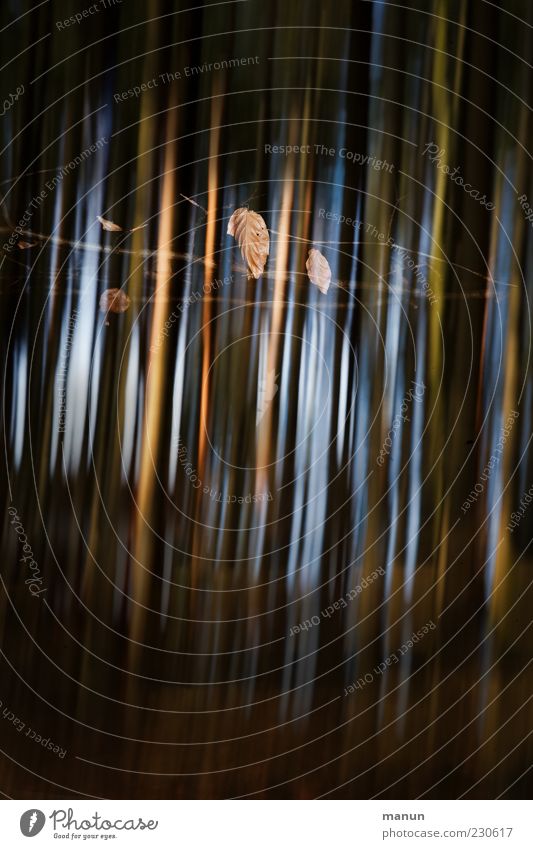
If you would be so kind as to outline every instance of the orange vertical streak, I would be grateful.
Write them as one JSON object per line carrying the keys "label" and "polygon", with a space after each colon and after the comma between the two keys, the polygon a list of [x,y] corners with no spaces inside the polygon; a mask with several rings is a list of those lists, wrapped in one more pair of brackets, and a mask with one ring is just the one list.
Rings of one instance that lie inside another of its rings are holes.
{"label": "orange vertical streak", "polygon": [[[162,415],[165,409],[166,383],[164,349],[152,356],[146,390],[143,435],[137,501],[138,509],[135,518],[134,541],[133,549],[134,557],[132,578],[134,605],[132,616],[132,637],[137,640],[141,635],[145,612],[142,606],[146,603],[150,580],[150,567],[153,551],[153,536],[147,525],[152,524],[155,481],[154,465],[157,461]],[[168,314],[168,284],[172,273],[170,245],[173,234],[173,212],[175,200],[174,174],[175,162],[175,152],[172,141],[176,134],[176,110],[171,102],[168,115],[167,136],[164,165],[162,204],[159,229],[156,274],[156,290],[153,297],[154,307],[152,317],[150,346],[155,345]]]}
{"label": "orange vertical streak", "polygon": [[[208,287],[212,281],[214,264],[212,260],[214,255],[216,234],[217,215],[218,173],[218,161],[220,138],[220,127],[223,102],[222,92],[218,91],[215,84],[211,113],[211,127],[209,151],[207,215],[205,252],[205,273],[204,284]],[[211,352],[210,339],[210,323],[212,308],[211,300],[204,297],[202,314],[203,322],[203,347],[199,425],[198,446],[198,460],[199,468],[203,471],[205,467],[206,438],[203,423],[207,426],[209,407],[209,389],[207,377],[209,370]]]}
{"label": "orange vertical streak", "polygon": [[[218,160],[220,144],[220,127],[223,105],[223,85],[216,80],[213,87],[213,96],[211,108],[211,125],[209,149],[208,188],[204,273],[204,285],[207,289],[213,280],[213,269],[217,266],[213,259],[215,250],[217,226]],[[200,478],[205,479],[206,473],[206,430],[208,425],[209,407],[209,385],[208,376],[211,357],[210,324],[214,303],[208,298],[204,298],[202,308],[202,363],[198,444],[198,465]],[[191,570],[191,586],[194,586],[200,563],[198,559],[203,542],[203,535],[199,526],[195,524],[192,543],[193,562],[197,566]],[[201,491],[196,489],[195,513],[200,511]]]}

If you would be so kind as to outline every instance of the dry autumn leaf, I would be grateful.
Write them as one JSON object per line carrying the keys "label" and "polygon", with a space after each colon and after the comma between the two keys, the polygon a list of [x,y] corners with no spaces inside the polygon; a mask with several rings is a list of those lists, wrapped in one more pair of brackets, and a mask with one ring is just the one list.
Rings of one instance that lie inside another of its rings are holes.
{"label": "dry autumn leaf", "polygon": [[306,263],[306,268],[310,281],[317,286],[323,294],[326,294],[329,288],[331,280],[331,269],[327,260],[318,250],[313,248],[309,250],[309,254]]}
{"label": "dry autumn leaf", "polygon": [[247,264],[250,271],[254,278],[258,279],[264,271],[264,267],[269,253],[269,236],[267,226],[260,214],[246,208],[238,208],[233,213],[229,221],[227,233],[235,238],[239,245],[243,258]]}
{"label": "dry autumn leaf", "polygon": [[101,312],[106,313],[108,312],[119,313],[125,312],[130,306],[130,299],[126,293],[121,289],[116,288],[112,288],[104,291],[101,296],[99,302],[99,307]]}
{"label": "dry autumn leaf", "polygon": [[104,230],[114,232],[119,232],[124,230],[124,228],[110,220],[106,219],[101,216],[97,216],[97,219],[102,226]]}

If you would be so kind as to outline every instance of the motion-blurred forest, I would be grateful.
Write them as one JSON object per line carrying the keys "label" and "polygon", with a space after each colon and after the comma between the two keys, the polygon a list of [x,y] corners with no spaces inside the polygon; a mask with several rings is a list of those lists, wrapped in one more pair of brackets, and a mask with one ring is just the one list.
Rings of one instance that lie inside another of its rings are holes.
{"label": "motion-blurred forest", "polygon": [[[509,528],[533,482],[531,320],[533,242],[527,206],[533,199],[531,133],[533,5],[525,0],[407,0],[403,3],[364,0],[186,3],[99,0],[96,12],[81,0],[5,1],[1,29],[0,265],[2,372],[2,553],[0,575],[0,790],[5,797],[261,798],[527,798],[531,791],[532,733],[531,610],[532,506]],[[254,280],[227,226],[231,213],[242,206],[261,214],[269,229],[270,251],[264,274]],[[311,247],[327,258],[333,276],[326,294],[308,280],[306,262]],[[100,308],[107,289],[125,292],[122,313]],[[456,179],[458,173],[495,207],[488,209]]]}

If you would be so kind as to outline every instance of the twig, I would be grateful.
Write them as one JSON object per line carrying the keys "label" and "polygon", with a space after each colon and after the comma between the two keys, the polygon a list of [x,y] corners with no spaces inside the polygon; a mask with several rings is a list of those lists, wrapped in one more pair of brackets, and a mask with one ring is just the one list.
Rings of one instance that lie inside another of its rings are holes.
{"label": "twig", "polygon": [[[19,234],[43,241],[47,241],[53,244],[68,246],[77,249],[101,252],[109,254],[116,253],[142,257],[149,257],[162,255],[166,258],[201,262],[211,267],[216,267],[216,261],[193,256],[189,254],[163,250],[159,249],[153,250],[145,249],[137,250],[133,250],[91,243],[75,241],[56,236],[53,236],[28,230],[20,230]],[[5,232],[10,232],[12,228],[0,227],[0,233]]]}
{"label": "twig", "polygon": [[182,193],[179,195],[189,202],[203,211],[204,215],[207,216],[207,210],[195,201]]}

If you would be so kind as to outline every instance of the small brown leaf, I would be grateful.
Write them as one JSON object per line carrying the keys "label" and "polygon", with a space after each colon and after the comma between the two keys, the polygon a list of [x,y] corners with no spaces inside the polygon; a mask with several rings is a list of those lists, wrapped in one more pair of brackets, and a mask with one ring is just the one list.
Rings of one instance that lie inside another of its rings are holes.
{"label": "small brown leaf", "polygon": [[264,267],[269,253],[269,236],[267,226],[260,214],[243,207],[235,210],[229,220],[227,233],[235,238],[239,245],[243,259],[245,260],[254,278],[258,279],[264,271]]}
{"label": "small brown leaf", "polygon": [[104,313],[110,312],[117,313],[123,313],[130,307],[130,298],[122,289],[112,288],[104,291],[101,296],[99,302],[100,311]]}
{"label": "small brown leaf", "polygon": [[331,280],[331,269],[327,260],[318,250],[313,248],[309,250],[309,254],[306,263],[306,268],[310,281],[319,288],[322,293],[326,294],[329,288]]}
{"label": "small brown leaf", "polygon": [[38,242],[29,242],[21,240],[20,239],[17,243],[17,247],[22,250],[28,249],[38,244]]}
{"label": "small brown leaf", "polygon": [[97,219],[102,226],[104,230],[114,232],[124,231],[124,228],[110,220],[106,219],[101,216],[97,216]]}

